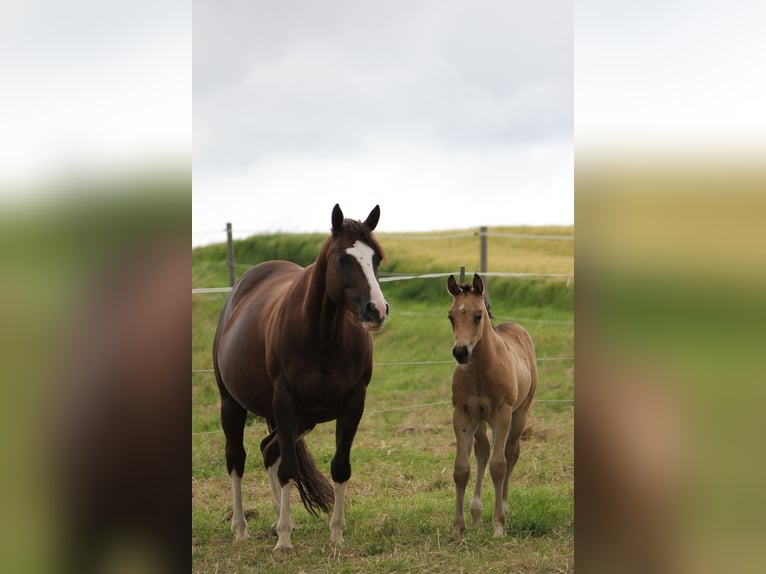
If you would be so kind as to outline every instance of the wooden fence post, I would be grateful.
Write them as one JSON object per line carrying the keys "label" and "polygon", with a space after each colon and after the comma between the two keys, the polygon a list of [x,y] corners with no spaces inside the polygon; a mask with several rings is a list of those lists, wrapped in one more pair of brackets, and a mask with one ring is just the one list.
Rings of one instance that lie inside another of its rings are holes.
{"label": "wooden fence post", "polygon": [[232,236],[232,226],[230,222],[227,222],[226,226],[227,238],[227,263],[229,276],[229,280],[230,286],[233,286],[235,281],[235,271],[234,254]]}
{"label": "wooden fence post", "polygon": [[484,284],[485,293],[489,291],[488,284],[488,277],[486,276],[487,270],[487,239],[488,229],[485,225],[480,228],[480,271]]}

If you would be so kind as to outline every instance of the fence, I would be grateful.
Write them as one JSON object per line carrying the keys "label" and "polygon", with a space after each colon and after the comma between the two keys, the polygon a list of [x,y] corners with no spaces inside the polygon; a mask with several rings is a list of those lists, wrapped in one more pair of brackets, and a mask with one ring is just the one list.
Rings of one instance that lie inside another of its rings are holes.
{"label": "fence", "polygon": [[[412,235],[387,235],[389,239],[403,240],[438,240],[479,236],[480,240],[480,267],[479,272],[485,280],[485,288],[489,287],[486,278],[494,275],[488,273],[487,258],[487,237],[500,237],[522,239],[567,241],[574,241],[574,235],[554,235],[490,232],[487,226],[481,226],[478,231],[462,233],[418,236]],[[229,274],[229,285],[233,286],[235,282],[235,270],[237,266],[235,259],[232,224],[228,221],[225,228],[227,249],[227,266]],[[500,275],[503,276],[524,276],[522,274]],[[215,291],[196,291],[198,293]],[[209,230],[204,233],[211,233]]]}
{"label": "fence", "polygon": [[[487,227],[481,227],[478,232],[422,236],[400,235],[388,235],[389,238],[401,240],[430,240],[451,239],[465,237],[480,237],[480,270],[476,271],[486,279],[490,277],[521,278],[549,278],[566,279],[566,286],[570,287],[574,274],[564,273],[488,272],[487,267],[487,238],[493,236],[520,239],[532,239],[562,241],[575,240],[573,235],[543,235],[512,233],[493,233],[488,231]],[[227,239],[227,266],[230,284],[235,284],[235,266],[246,264],[235,264],[231,224],[227,223],[226,229]],[[453,272],[414,274],[382,277],[379,282],[405,281],[409,280],[441,278],[457,273]],[[447,361],[416,361],[375,363],[374,367],[413,366],[423,366],[449,364],[454,364],[453,360]],[[373,415],[403,410],[422,408],[452,403],[449,401],[440,401],[432,403],[408,405],[375,411],[367,411],[364,415]],[[232,290],[232,286],[224,287],[192,288],[192,294],[226,293]],[[561,321],[514,317],[516,321],[556,324],[574,324],[570,321]],[[556,361],[574,361],[574,357],[541,357],[537,359],[538,363]],[[573,399],[536,399],[535,403],[559,403],[564,402],[575,403]],[[214,369],[192,369],[192,374],[212,373]],[[192,433],[192,436],[222,433],[221,430]],[[466,270],[462,266],[459,273],[462,281]]]}

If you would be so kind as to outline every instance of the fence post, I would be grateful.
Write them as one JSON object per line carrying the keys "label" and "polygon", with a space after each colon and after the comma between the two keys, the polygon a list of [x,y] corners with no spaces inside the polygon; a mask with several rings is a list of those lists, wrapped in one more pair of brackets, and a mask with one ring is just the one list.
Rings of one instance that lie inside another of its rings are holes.
{"label": "fence post", "polygon": [[227,222],[226,226],[227,238],[227,263],[229,276],[229,280],[230,286],[233,286],[235,281],[235,275],[234,254],[232,236],[232,226],[230,222]]}
{"label": "fence post", "polygon": [[484,284],[484,289],[488,294],[488,277],[486,276],[487,270],[487,236],[488,228],[485,226],[480,226],[480,270]]}

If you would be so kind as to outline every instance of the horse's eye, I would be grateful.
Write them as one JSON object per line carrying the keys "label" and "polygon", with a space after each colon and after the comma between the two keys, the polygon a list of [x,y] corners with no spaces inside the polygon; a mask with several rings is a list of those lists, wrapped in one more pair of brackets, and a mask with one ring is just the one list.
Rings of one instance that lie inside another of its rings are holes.
{"label": "horse's eye", "polygon": [[480,313],[478,313],[473,316],[474,323],[479,324],[482,318],[482,314]]}

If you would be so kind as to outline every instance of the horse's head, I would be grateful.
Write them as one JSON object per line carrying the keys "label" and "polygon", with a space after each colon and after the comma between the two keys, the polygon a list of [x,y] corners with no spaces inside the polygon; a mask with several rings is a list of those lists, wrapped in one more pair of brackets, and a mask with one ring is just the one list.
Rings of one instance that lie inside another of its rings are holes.
{"label": "horse's head", "polygon": [[378,222],[380,215],[380,208],[376,205],[364,222],[344,218],[340,206],[336,204],[332,213],[332,230],[331,247],[328,257],[326,281],[328,296],[338,304],[344,303],[362,325],[370,331],[376,331],[380,329],[388,315],[389,308],[380,288],[378,276],[378,267],[384,256],[383,250],[372,233]]}
{"label": "horse's head", "polygon": [[455,337],[455,343],[453,349],[453,355],[459,364],[467,364],[470,360],[472,352],[482,336],[484,322],[489,321],[490,317],[484,295],[484,284],[479,274],[474,274],[472,284],[458,284],[453,275],[449,276],[447,283],[448,292],[453,296],[453,302],[448,313],[448,317],[451,323]]}

